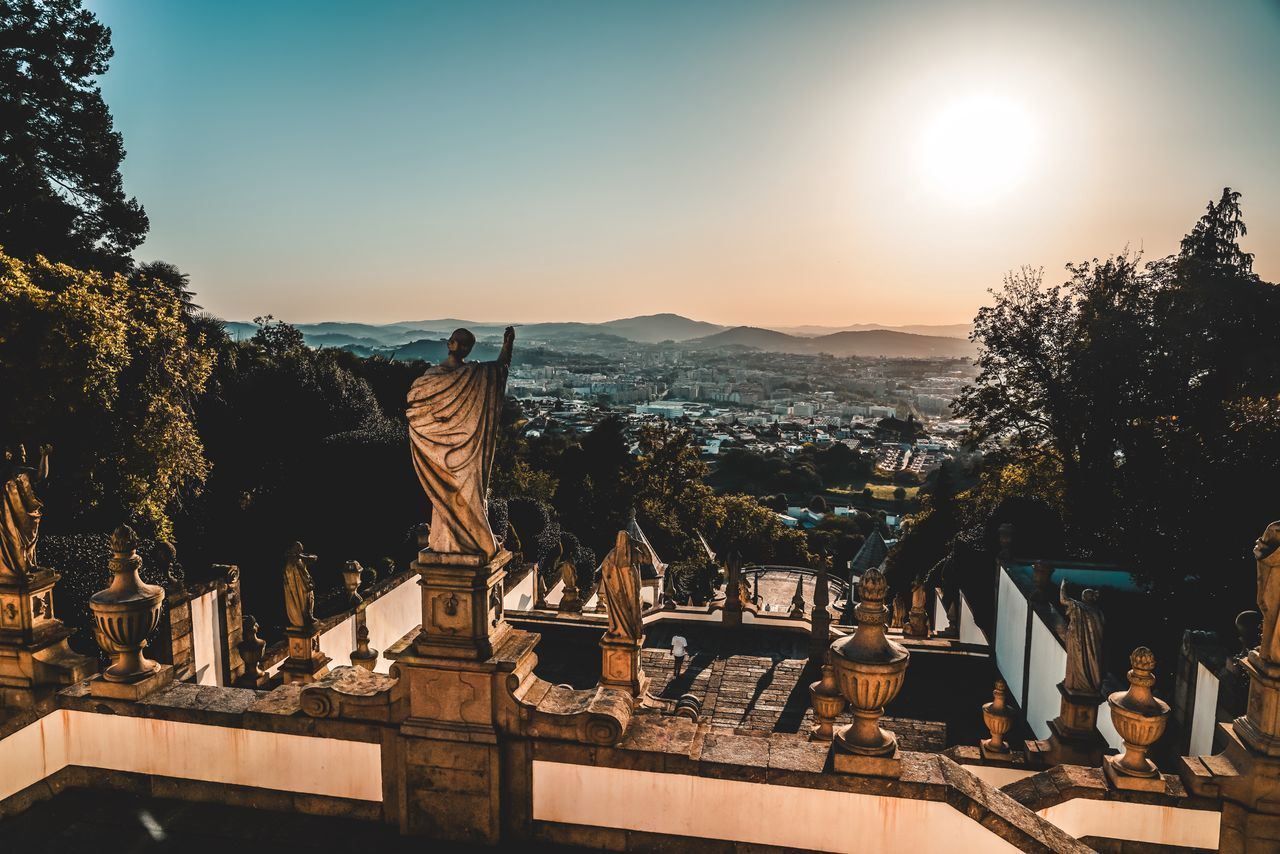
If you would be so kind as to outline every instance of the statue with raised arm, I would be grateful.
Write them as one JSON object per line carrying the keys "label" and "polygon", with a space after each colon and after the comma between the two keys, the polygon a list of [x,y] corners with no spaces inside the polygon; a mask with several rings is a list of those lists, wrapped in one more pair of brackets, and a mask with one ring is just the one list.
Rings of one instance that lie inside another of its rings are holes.
{"label": "statue with raised arm", "polygon": [[317,560],[317,556],[304,553],[302,543],[295,542],[286,553],[286,561],[283,576],[285,606],[289,627],[293,629],[310,629],[314,624],[315,588],[310,573],[310,568]]}
{"label": "statue with raised arm", "polygon": [[1068,691],[1075,694],[1100,695],[1102,687],[1102,648],[1104,621],[1103,613],[1098,604],[1099,592],[1093,589],[1084,589],[1080,600],[1074,600],[1067,596],[1065,579],[1060,586],[1060,601],[1066,611],[1068,624],[1066,646],[1067,660],[1064,684]]}
{"label": "statue with raised arm", "polygon": [[1256,543],[1253,552],[1256,561],[1257,575],[1257,604],[1262,615],[1261,638],[1259,653],[1263,660],[1270,664],[1280,666],[1280,634],[1277,630],[1277,620],[1280,615],[1280,521],[1270,523]]}
{"label": "statue with raised arm", "polygon": [[2,492],[0,496],[0,574],[26,578],[37,567],[35,554],[43,503],[36,495],[34,486],[48,477],[51,446],[45,445],[39,449],[39,457],[35,467],[28,465],[25,447],[21,444],[5,451]]}
{"label": "statue with raised arm", "polygon": [[478,555],[491,560],[500,550],[487,518],[487,494],[515,332],[508,326],[498,359],[493,362],[465,362],[475,343],[475,336],[465,328],[454,331],[448,342],[448,357],[439,365],[430,368],[412,384],[409,394],[407,414],[414,466],[419,479],[433,506],[428,547],[435,552]]}
{"label": "statue with raised arm", "polygon": [[626,531],[618,531],[615,546],[601,564],[601,579],[608,609],[608,628],[605,637],[635,641],[639,639],[642,631],[642,612],[640,594],[641,581],[640,566],[646,557],[639,543],[635,542]]}

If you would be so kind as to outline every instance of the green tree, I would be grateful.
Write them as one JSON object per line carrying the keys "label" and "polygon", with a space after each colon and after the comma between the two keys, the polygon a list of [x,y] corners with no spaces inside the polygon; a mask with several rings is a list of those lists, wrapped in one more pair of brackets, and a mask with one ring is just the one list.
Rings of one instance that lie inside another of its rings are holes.
{"label": "green tree", "polygon": [[50,482],[60,513],[54,528],[79,524],[105,529],[128,517],[162,538],[172,535],[172,515],[182,500],[201,489],[210,469],[194,417],[195,401],[203,392],[213,364],[213,354],[202,340],[189,338],[181,300],[173,292],[133,288],[123,276],[84,271],[38,258],[30,264],[0,253],[0,382],[11,404],[0,411],[0,434],[8,439],[54,444],[59,477]]}
{"label": "green tree", "polygon": [[111,55],[110,31],[76,0],[0,0],[0,247],[14,257],[30,261],[38,254],[82,268],[121,271],[131,266],[130,254],[143,240],[149,227],[146,214],[136,200],[125,196],[119,167],[126,152],[95,79],[106,72]]}

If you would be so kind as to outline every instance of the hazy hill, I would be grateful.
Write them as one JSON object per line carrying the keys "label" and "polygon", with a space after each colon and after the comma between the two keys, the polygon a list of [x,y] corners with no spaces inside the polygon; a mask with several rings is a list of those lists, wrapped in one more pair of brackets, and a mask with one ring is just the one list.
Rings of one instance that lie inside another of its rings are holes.
{"label": "hazy hill", "polygon": [[968,357],[974,355],[974,346],[966,340],[948,337],[920,335],[890,330],[843,331],[816,337],[804,337],[756,327],[737,327],[689,342],[690,347],[709,348],[748,347],[764,351],[801,354],[824,353],[841,356],[917,358],[932,357]]}
{"label": "hazy hill", "polygon": [[[868,323],[844,327],[804,326],[775,329],[741,326],[732,328],[671,313],[662,313],[597,323],[555,322],[516,324],[518,341],[555,344],[567,339],[626,340],[642,343],[672,341],[707,346],[743,346],[775,352],[831,352],[838,355],[968,355],[972,350],[965,340],[969,331],[968,324],[903,326],[891,328]],[[410,346],[423,348],[423,342],[444,341],[455,328],[468,327],[481,341],[499,341],[507,324],[443,318],[380,324],[332,321],[296,324],[308,345],[315,347],[344,347],[359,351]],[[243,341],[258,330],[255,324],[232,321],[225,325],[230,336]]]}
{"label": "hazy hill", "polygon": [[845,331],[863,331],[884,330],[909,333],[919,335],[947,337],[967,339],[972,329],[972,324],[939,324],[935,325],[925,324],[894,326],[875,324],[853,324],[845,326],[830,326],[808,325],[793,327],[779,327],[778,331],[805,337],[817,337]]}
{"label": "hazy hill", "polygon": [[657,314],[609,321],[597,325],[612,333],[636,342],[655,343],[669,340],[674,341],[683,341],[707,336],[724,330],[728,327],[717,324],[695,320],[671,313]]}

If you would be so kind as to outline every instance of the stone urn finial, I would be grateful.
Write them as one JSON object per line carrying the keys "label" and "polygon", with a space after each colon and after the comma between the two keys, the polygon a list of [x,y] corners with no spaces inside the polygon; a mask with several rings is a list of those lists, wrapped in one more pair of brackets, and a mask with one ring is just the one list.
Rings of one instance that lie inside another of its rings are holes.
{"label": "stone urn finial", "polygon": [[893,758],[897,749],[896,736],[878,726],[886,705],[896,697],[903,684],[910,654],[903,646],[888,639],[885,635],[887,582],[881,569],[872,568],[861,577],[860,600],[855,610],[858,625],[854,633],[835,642],[831,648],[830,662],[836,674],[841,693],[853,710],[854,722],[836,733],[836,765],[857,773],[892,773],[888,768],[876,763],[841,762],[840,752],[863,757]]}
{"label": "stone urn finial", "polygon": [[244,663],[244,671],[240,679],[241,684],[250,687],[257,687],[263,684],[267,675],[261,668],[261,662],[266,646],[266,642],[258,636],[259,624],[254,616],[246,614],[242,618],[242,639],[237,648]]}
{"label": "stone urn finial", "polygon": [[1113,724],[1125,744],[1125,753],[1120,757],[1109,756],[1104,759],[1106,775],[1119,788],[1153,788],[1162,791],[1164,787],[1158,768],[1147,756],[1148,749],[1165,733],[1170,706],[1153,695],[1155,658],[1151,650],[1145,647],[1137,647],[1130,656],[1131,668],[1128,672],[1129,690],[1122,692],[1113,692],[1108,699]]}
{"label": "stone urn finial", "polygon": [[366,623],[361,621],[357,627],[356,636],[357,649],[350,654],[352,664],[373,672],[379,656],[379,651],[370,648],[369,635],[369,630]]}
{"label": "stone urn finial", "polygon": [[982,710],[983,720],[991,735],[989,739],[980,741],[980,749],[984,757],[1004,758],[1009,756],[1011,751],[1004,738],[1013,726],[1014,714],[1007,706],[1007,684],[1002,680],[997,680],[994,685],[992,701],[983,705]]}
{"label": "stone urn finial", "polygon": [[142,654],[148,638],[157,627],[165,594],[162,586],[145,584],[140,577],[142,561],[137,553],[138,537],[129,526],[119,526],[111,536],[111,558],[107,564],[113,577],[109,587],[92,595],[89,604],[95,619],[95,637],[102,650],[112,657],[112,663],[101,675],[107,682],[128,683],[139,682],[161,669],[159,663],[148,659]]}
{"label": "stone urn finial", "polygon": [[833,728],[836,717],[845,709],[846,701],[840,692],[834,669],[829,663],[821,668],[821,679],[813,682],[809,685],[814,715],[815,724],[810,733],[810,739],[817,741],[830,741],[833,737]]}

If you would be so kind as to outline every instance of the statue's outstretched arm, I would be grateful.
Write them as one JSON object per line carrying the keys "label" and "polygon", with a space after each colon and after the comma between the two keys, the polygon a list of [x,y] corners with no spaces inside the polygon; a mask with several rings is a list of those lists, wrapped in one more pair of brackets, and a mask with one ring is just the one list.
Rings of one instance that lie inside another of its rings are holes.
{"label": "statue's outstretched arm", "polygon": [[505,365],[509,365],[511,361],[513,345],[515,335],[513,326],[505,328],[503,344],[498,358],[498,362]]}
{"label": "statue's outstretched arm", "polygon": [[39,452],[39,460],[37,466],[37,479],[41,481],[45,480],[48,476],[49,472],[49,458],[52,448],[51,444],[41,445]]}

